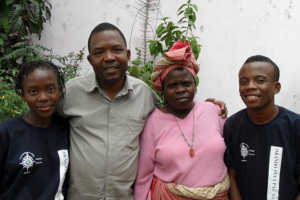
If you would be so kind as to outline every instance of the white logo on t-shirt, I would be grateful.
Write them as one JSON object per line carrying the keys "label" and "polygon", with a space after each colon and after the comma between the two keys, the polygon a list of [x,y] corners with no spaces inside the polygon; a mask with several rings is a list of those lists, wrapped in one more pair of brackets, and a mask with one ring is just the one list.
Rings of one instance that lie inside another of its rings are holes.
{"label": "white logo on t-shirt", "polygon": [[255,154],[255,150],[251,149],[250,148],[248,144],[242,142],[240,145],[240,150],[242,158],[242,160],[240,161],[245,162],[247,161],[246,157],[247,159],[247,156],[254,156]]}
{"label": "white logo on t-shirt", "polygon": [[23,166],[24,172],[24,174],[28,174],[31,173],[30,169],[36,164],[42,164],[42,158],[36,158],[34,154],[30,152],[25,152],[24,153],[23,152],[19,158],[19,160],[22,162],[18,163]]}

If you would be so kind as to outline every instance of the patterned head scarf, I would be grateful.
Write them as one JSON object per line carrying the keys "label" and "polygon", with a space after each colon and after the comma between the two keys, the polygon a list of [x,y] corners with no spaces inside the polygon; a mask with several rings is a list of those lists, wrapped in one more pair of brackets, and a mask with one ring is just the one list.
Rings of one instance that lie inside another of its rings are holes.
{"label": "patterned head scarf", "polygon": [[196,75],[199,70],[199,66],[197,64],[188,41],[183,42],[179,40],[173,46],[168,52],[164,53],[163,57],[160,59],[154,67],[154,72],[153,72],[151,77],[153,86],[156,90],[161,91],[162,89],[162,84],[168,73],[174,69],[179,68],[184,68],[191,72],[195,79]]}

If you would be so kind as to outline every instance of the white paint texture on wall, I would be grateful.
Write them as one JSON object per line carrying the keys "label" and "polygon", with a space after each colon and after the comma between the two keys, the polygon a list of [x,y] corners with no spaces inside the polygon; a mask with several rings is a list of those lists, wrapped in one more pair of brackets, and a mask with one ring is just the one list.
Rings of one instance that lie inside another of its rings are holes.
{"label": "white paint texture on wall", "polygon": [[[238,92],[238,71],[247,57],[258,54],[268,56],[278,64],[281,72],[280,82],[282,83],[282,90],[276,97],[276,103],[300,113],[300,81],[298,77],[300,61],[299,57],[300,31],[300,2],[295,0],[202,0],[192,0],[199,8],[196,26],[202,48],[198,61],[200,65],[200,71],[199,75],[200,81],[196,98],[202,100],[208,97],[213,97],[225,101],[231,114],[244,107]],[[117,25],[124,33],[128,42],[132,26],[135,21],[136,9],[137,5],[135,0],[109,0],[91,0],[87,1],[73,0],[50,0],[53,5],[51,22],[46,25],[40,43],[53,49],[55,53],[64,55],[71,51],[77,51],[85,47],[89,34],[93,27],[102,22],[110,22]],[[176,21],[176,10],[185,0],[161,0],[159,17],[169,16]],[[134,35],[129,45],[132,50],[138,46]],[[91,68],[85,59],[82,69],[87,70]],[[133,27],[137,30],[141,27]],[[132,55],[133,60],[136,55]]]}

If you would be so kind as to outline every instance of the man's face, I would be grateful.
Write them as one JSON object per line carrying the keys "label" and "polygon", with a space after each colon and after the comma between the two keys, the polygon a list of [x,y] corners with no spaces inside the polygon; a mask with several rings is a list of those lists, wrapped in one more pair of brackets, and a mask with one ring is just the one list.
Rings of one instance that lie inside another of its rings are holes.
{"label": "man's face", "polygon": [[98,81],[101,86],[106,86],[123,83],[128,66],[128,62],[130,58],[130,51],[126,47],[125,43],[120,34],[117,31],[109,30],[107,31],[99,32],[94,34],[91,39],[90,46],[90,55],[87,57],[91,65],[92,65]]}
{"label": "man's face", "polygon": [[274,95],[280,91],[280,83],[274,80],[274,70],[271,64],[267,62],[253,62],[251,63],[244,64],[240,70],[239,75],[239,89],[240,95],[243,101],[246,105],[248,109],[260,110],[265,108],[269,106],[274,106]]}

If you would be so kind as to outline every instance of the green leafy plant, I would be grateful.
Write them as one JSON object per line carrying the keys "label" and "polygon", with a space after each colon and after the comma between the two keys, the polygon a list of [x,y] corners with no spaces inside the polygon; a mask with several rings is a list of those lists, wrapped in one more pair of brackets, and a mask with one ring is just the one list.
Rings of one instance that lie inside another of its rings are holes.
{"label": "green leafy plant", "polygon": [[[140,49],[136,49],[137,58],[131,62],[132,65],[130,66],[128,70],[131,76],[133,76],[142,80],[149,86],[153,89],[151,78],[151,75],[153,71],[153,62],[151,61],[147,62],[144,64],[141,53],[141,51]],[[156,96],[160,104],[164,103],[160,93],[154,90],[153,91]]]}
{"label": "green leafy plant", "polygon": [[[198,37],[193,34],[193,32],[196,28],[195,23],[197,18],[196,15],[198,8],[196,4],[192,4],[191,0],[187,0],[187,2],[180,5],[177,11],[177,16],[179,19],[176,23],[172,21],[169,17],[162,17],[161,22],[156,29],[155,34],[156,35],[154,40],[149,40],[149,50],[154,59],[158,56],[169,50],[173,45],[173,44],[179,40],[183,41],[188,40],[191,46],[192,51],[196,59],[197,59],[200,53],[201,46],[198,42]],[[141,51],[137,49],[137,58],[132,61],[131,65],[128,70],[131,75],[141,79],[145,82],[152,88],[151,75],[153,71],[153,61],[142,62],[144,61],[141,57]],[[155,92],[159,99],[160,103],[163,103],[162,94]],[[198,84],[198,79],[196,81]]]}
{"label": "green leafy plant", "polygon": [[28,108],[26,104],[21,98],[21,97],[16,94],[12,85],[4,81],[1,81],[0,79],[0,122],[4,121],[12,117],[23,114],[24,113],[28,110]]}
{"label": "green leafy plant", "polygon": [[20,37],[28,36],[32,34],[37,34],[40,38],[43,28],[43,24],[51,18],[51,12],[52,6],[48,0],[5,0],[0,2],[0,10],[1,26],[2,32],[13,34]]}
{"label": "green leafy plant", "polygon": [[22,114],[28,110],[27,106],[18,95],[14,92],[14,78],[19,68],[22,63],[37,60],[46,60],[51,61],[60,66],[67,80],[78,75],[79,64],[82,60],[84,55],[83,53],[84,49],[83,49],[76,53],[72,52],[65,56],[61,56],[53,54],[52,50],[42,46],[36,45],[31,42],[30,37],[34,34],[40,38],[45,22],[50,19],[52,7],[48,0],[4,0],[0,2],[0,121]]}
{"label": "green leafy plant", "polygon": [[84,52],[85,48],[83,48],[77,52],[71,52],[64,56],[57,55],[53,53],[52,49],[49,49],[45,47],[37,45],[34,46],[38,49],[39,49],[40,54],[39,57],[35,58],[35,59],[51,61],[60,67],[64,75],[65,81],[66,81],[79,75],[80,65],[80,64],[83,60],[84,56]]}
{"label": "green leafy plant", "polygon": [[[5,76],[0,78],[0,122],[19,115],[26,113],[28,110],[27,104],[22,100],[20,96],[15,93],[14,86],[13,81],[14,83],[13,77],[8,80]],[[35,56],[35,59],[51,61],[58,65],[61,69],[64,74],[64,77],[66,81],[77,76],[79,71],[79,66],[83,59],[84,55],[84,48],[79,51],[78,53],[72,52],[64,56],[54,55],[52,50],[36,45],[35,44],[34,52],[38,49],[39,56]],[[31,61],[35,60],[32,57]],[[13,72],[16,74],[16,71]],[[39,52],[43,52],[42,54]]]}
{"label": "green leafy plant", "polygon": [[21,64],[26,61],[31,61],[40,56],[39,50],[35,46],[31,44],[30,39],[31,35],[34,34],[40,37],[42,32],[44,23],[51,18],[51,9],[52,7],[48,0],[5,0],[0,2],[0,70],[0,76],[4,77],[5,81],[12,82],[15,73],[18,69]]}
{"label": "green leafy plant", "polygon": [[162,17],[161,22],[156,29],[156,39],[148,41],[150,43],[149,47],[151,55],[155,57],[169,50],[173,45],[176,41],[180,40],[184,41],[189,40],[192,50],[196,59],[198,58],[201,48],[201,46],[198,42],[198,37],[192,34],[196,28],[195,24],[196,20],[196,13],[198,9],[197,5],[191,3],[191,0],[189,0],[180,6],[177,11],[177,15],[179,19],[176,24],[168,17]]}

